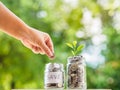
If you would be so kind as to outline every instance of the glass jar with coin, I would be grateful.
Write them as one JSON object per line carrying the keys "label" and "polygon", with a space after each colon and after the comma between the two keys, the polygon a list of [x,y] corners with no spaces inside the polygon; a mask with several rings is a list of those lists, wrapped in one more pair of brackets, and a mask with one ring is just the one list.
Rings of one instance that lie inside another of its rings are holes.
{"label": "glass jar with coin", "polygon": [[44,82],[46,90],[48,87],[48,89],[55,88],[64,88],[64,71],[63,64],[53,63],[48,63],[47,65],[46,63],[45,72],[45,77],[44,78],[45,82]]}
{"label": "glass jar with coin", "polygon": [[85,61],[83,57],[84,56],[72,56],[74,57],[70,57],[68,58],[67,71],[67,88],[70,89],[77,89],[86,90],[87,86],[86,81],[86,66]]}

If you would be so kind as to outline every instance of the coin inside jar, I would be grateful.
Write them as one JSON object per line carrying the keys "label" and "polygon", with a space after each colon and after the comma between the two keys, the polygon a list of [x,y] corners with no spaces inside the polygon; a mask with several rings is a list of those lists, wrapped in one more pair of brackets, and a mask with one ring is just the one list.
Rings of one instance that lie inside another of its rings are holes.
{"label": "coin inside jar", "polygon": [[67,83],[67,87],[70,89],[84,89],[85,90],[87,88],[86,83],[86,69],[84,61],[84,58],[81,56],[76,56],[72,57],[69,57],[68,60],[67,69],[68,75],[67,76],[68,78]]}

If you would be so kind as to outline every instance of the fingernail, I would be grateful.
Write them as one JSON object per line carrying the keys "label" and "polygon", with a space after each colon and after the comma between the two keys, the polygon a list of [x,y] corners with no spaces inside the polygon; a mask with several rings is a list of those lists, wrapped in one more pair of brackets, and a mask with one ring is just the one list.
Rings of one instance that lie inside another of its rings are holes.
{"label": "fingernail", "polygon": [[54,59],[55,56],[54,53],[49,57],[52,59]]}

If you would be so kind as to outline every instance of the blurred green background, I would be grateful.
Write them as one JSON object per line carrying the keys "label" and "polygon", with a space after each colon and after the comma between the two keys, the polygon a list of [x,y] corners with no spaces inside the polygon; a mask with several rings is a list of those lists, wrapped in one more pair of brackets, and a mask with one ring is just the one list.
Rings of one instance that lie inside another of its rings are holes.
{"label": "blurred green background", "polygon": [[45,32],[49,33],[54,43],[56,57],[54,61],[49,60],[48,56],[41,55],[37,55],[22,45],[21,42],[1,32],[0,33],[0,90],[9,90],[12,88],[44,88],[44,68],[46,63],[53,62],[63,63],[66,69],[67,58],[71,55],[70,49],[66,47],[65,42],[71,42],[76,39],[80,44],[83,43],[86,45],[84,51],[83,49],[82,55],[86,58],[87,68],[87,82],[88,88],[98,89],[99,88],[110,88],[114,90],[119,90],[120,88],[120,31],[120,0],[0,0],[13,12],[19,17],[26,23],[32,27]]}

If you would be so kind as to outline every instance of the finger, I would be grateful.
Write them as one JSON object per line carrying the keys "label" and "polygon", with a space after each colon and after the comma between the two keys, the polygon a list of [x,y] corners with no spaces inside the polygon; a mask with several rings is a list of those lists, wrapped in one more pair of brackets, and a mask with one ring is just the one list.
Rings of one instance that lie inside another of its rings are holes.
{"label": "finger", "polygon": [[44,49],[43,51],[40,47],[39,49],[39,53],[43,55],[45,54]]}
{"label": "finger", "polygon": [[42,46],[42,48],[47,56],[51,58],[54,56],[53,54],[46,44],[44,43]]}
{"label": "finger", "polygon": [[43,50],[39,47],[33,45],[32,47],[32,51],[37,54],[41,53],[39,54],[45,54]]}
{"label": "finger", "polygon": [[32,49],[31,49],[35,54],[39,54],[39,51],[37,47],[32,45]]}
{"label": "finger", "polygon": [[42,54],[45,54],[45,52],[39,47],[32,44],[30,43],[32,42],[27,41],[29,40],[24,39],[22,40],[21,41],[25,47],[26,47],[32,50],[35,54],[40,54],[38,53]]}
{"label": "finger", "polygon": [[49,39],[46,41],[46,44],[51,51],[53,54],[54,52],[53,44],[51,38],[47,38]]}

